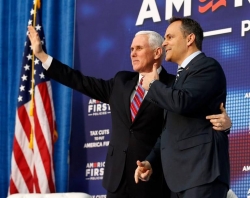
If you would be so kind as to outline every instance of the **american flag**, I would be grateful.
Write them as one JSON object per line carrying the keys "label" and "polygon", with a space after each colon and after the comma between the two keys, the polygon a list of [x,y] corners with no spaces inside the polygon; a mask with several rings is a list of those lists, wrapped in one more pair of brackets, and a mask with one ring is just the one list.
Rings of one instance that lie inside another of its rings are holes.
{"label": "american flag", "polygon": [[[56,126],[50,79],[44,75],[44,70],[40,61],[36,57],[32,55],[32,47],[27,35],[26,38],[21,70],[19,90],[16,114],[15,131],[13,143],[13,148],[11,160],[11,172],[9,190],[9,194],[20,193],[50,193],[55,192],[54,166],[53,161],[53,145],[56,138]],[[39,0],[35,0],[32,8],[30,12],[30,17],[28,25],[33,25],[38,32],[42,41],[44,52],[45,50],[45,41],[40,15],[41,17],[41,4]]]}

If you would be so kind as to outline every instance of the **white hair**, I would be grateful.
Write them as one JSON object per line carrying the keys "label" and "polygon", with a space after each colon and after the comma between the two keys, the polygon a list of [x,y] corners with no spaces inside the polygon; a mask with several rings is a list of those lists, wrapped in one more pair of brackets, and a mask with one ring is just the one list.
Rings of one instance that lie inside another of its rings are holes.
{"label": "white hair", "polygon": [[148,31],[143,30],[145,31],[140,31],[135,34],[135,36],[140,35],[148,35],[148,39],[149,45],[152,49],[155,49],[159,47],[160,48],[162,48],[162,52],[163,52],[161,58],[162,60],[165,56],[165,51],[164,47],[162,47],[162,46],[164,39],[160,34],[154,31],[150,31],[146,30]]}

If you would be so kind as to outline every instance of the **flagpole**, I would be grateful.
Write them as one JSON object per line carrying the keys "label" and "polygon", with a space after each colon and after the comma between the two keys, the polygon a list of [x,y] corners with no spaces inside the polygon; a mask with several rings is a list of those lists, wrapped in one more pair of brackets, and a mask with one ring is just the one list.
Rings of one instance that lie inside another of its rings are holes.
{"label": "flagpole", "polygon": [[[34,114],[34,90],[35,92],[34,86],[35,82],[34,77],[34,53],[32,50],[32,69],[31,73],[32,71],[31,77],[32,75],[31,86],[31,95],[30,112],[30,116],[33,116]],[[35,0],[34,8],[33,19],[33,27],[35,27],[36,22],[36,18],[37,8],[40,8],[40,0]],[[34,127],[32,122],[31,129],[30,137],[29,148],[32,149],[33,149],[33,129]]]}

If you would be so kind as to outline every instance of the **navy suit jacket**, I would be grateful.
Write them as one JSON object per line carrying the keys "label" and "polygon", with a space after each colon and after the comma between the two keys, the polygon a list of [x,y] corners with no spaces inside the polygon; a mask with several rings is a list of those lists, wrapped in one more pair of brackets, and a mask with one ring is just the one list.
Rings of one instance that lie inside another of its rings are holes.
{"label": "navy suit jacket", "polygon": [[[111,109],[112,125],[111,137],[106,158],[103,185],[108,191],[112,192],[116,191],[124,175],[127,182],[128,188],[134,191],[135,186],[142,190],[139,192],[147,192],[152,193],[152,196],[160,194],[160,192],[163,180],[163,176],[160,162],[155,171],[154,172],[152,181],[148,182],[140,182],[139,184],[135,184],[134,173],[137,166],[136,163],[137,160],[144,160],[154,146],[158,138],[161,133],[164,119],[164,110],[151,102],[144,100],[143,101],[134,122],[131,121],[130,108],[130,100],[131,94],[135,87],[138,81],[139,75],[137,72],[122,71],[117,73],[114,78],[107,80],[98,79],[91,77],[85,76],[79,72],[61,63],[55,59],[53,59],[52,63],[46,74],[55,80],[90,97],[109,104]],[[160,74],[160,80],[169,87],[174,83],[175,76],[168,74],[164,68],[163,68]]]}
{"label": "navy suit jacket", "polygon": [[216,114],[220,113],[219,105],[223,102],[225,105],[226,95],[226,79],[223,71],[219,63],[212,58],[206,57],[204,53],[201,53],[192,60],[181,73],[180,76],[173,86],[167,86],[159,81],[155,81],[149,89],[146,99],[159,106],[167,110],[163,132],[156,145],[155,148],[147,158],[152,165],[154,171],[155,161],[157,158],[161,157],[164,174],[167,183],[170,189],[175,192],[179,192],[193,187],[208,183],[213,181],[217,178],[228,185],[230,180],[228,144],[228,137],[226,133],[220,132],[213,130],[210,121],[205,119],[206,115]]}

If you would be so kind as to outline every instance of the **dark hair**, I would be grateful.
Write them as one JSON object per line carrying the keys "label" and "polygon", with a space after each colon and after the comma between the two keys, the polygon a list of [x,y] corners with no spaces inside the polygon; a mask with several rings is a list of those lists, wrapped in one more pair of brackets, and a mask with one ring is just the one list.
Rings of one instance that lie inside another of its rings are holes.
{"label": "dark hair", "polygon": [[169,20],[170,24],[176,21],[180,21],[182,22],[181,29],[182,33],[183,31],[183,36],[185,37],[192,33],[195,35],[195,41],[196,47],[200,50],[202,50],[203,32],[203,30],[198,22],[190,18],[186,17],[181,18],[179,17],[173,17]]}

